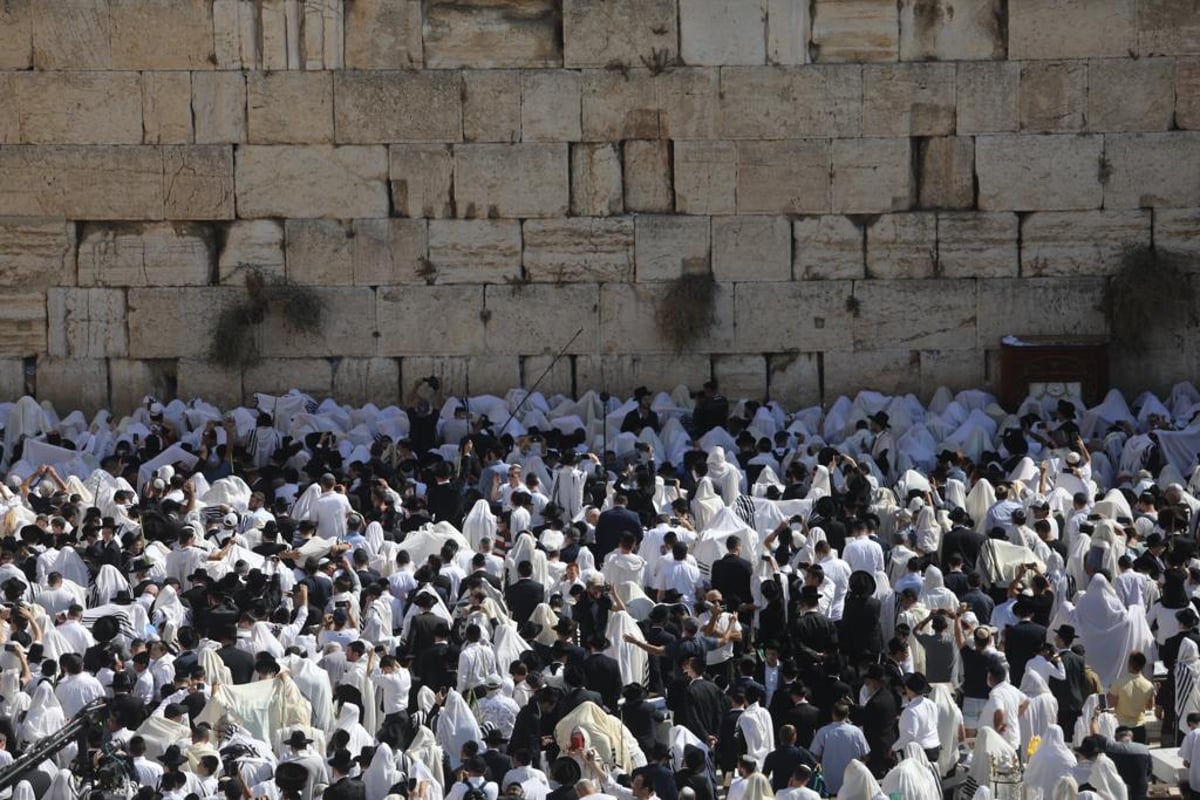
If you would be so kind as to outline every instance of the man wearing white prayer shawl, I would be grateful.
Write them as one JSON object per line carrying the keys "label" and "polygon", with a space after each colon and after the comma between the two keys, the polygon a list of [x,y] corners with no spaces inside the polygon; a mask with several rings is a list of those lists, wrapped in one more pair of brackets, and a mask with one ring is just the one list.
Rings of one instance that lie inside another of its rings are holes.
{"label": "man wearing white prayer shawl", "polygon": [[727,461],[724,447],[714,446],[707,456],[706,462],[708,471],[706,476],[710,479],[714,490],[726,506],[732,506],[736,503],[740,490],[740,470]]}
{"label": "man wearing white prayer shawl", "polygon": [[1047,729],[1039,747],[1027,764],[1023,778],[1027,800],[1052,800],[1055,787],[1063,776],[1069,774],[1077,765],[1077,759],[1065,742],[1062,729],[1057,724],[1052,724]]}
{"label": "man wearing white prayer shawl", "polygon": [[757,687],[751,686],[745,691],[749,704],[738,718],[737,727],[745,743],[747,755],[760,765],[764,764],[767,757],[775,748],[774,724],[770,714],[760,704],[761,692]]}
{"label": "man wearing white prayer shawl", "polygon": [[1096,671],[1103,685],[1110,686],[1126,672],[1129,656],[1133,651],[1148,653],[1153,639],[1146,621],[1144,609],[1137,607],[1127,608],[1122,605],[1108,579],[1100,573],[1093,575],[1086,591],[1078,597],[1074,608],[1069,616],[1080,640],[1086,649],[1088,662]]}

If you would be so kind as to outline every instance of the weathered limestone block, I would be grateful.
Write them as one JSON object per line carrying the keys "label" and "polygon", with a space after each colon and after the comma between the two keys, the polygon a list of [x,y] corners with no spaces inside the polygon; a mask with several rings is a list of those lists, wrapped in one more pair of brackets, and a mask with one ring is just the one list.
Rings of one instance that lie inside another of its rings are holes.
{"label": "weathered limestone block", "polygon": [[580,217],[557,220],[532,220],[525,222],[523,228],[524,262],[527,277],[533,281],[568,282],[626,282],[633,279],[634,261],[635,222],[633,218],[605,219]]}
{"label": "weathered limestone block", "polygon": [[662,215],[639,215],[636,219],[635,230],[636,278],[638,282],[673,280],[684,274],[708,273],[710,269],[710,221],[709,217]]}
{"label": "weathered limestone block", "polygon": [[1087,108],[1088,78],[1087,63],[1082,61],[1060,62],[1031,61],[1021,64],[1020,113],[1020,126],[1022,131],[1043,132],[1076,131],[1083,128]]}
{"label": "weathered limestone block", "polygon": [[899,56],[901,61],[954,61],[1004,59],[1007,48],[1005,31],[1002,25],[1003,5],[1001,0],[902,0],[900,6]]}
{"label": "weathered limestone block", "polygon": [[195,129],[195,141],[200,144],[240,143],[246,141],[246,79],[242,72],[215,71],[192,73],[192,101],[191,106]]}
{"label": "weathered limestone block", "polygon": [[651,354],[575,356],[575,382],[577,387],[603,387],[615,395],[629,397],[637,386],[646,386],[653,391],[670,391],[680,384],[697,388],[711,378],[711,360],[708,355],[688,353],[667,355]]}
{"label": "weathered limestone block", "polygon": [[1200,130],[1200,59],[1181,59],[1175,61],[1175,93],[1176,97],[1175,114],[1175,123],[1180,129],[1193,130]]}
{"label": "weathered limestone block", "polygon": [[977,347],[981,348],[996,348],[1001,338],[1007,335],[1029,336],[1040,335],[1103,335],[1107,329],[1101,303],[1105,279],[1100,277],[1042,278],[1023,278],[980,280],[978,284]]}
{"label": "weathered limestone block", "polygon": [[316,219],[287,219],[285,223],[285,248],[286,272],[289,282],[315,286],[347,286],[354,284],[353,275],[352,253],[356,238],[352,225],[349,221]]}
{"label": "weathered limestone block", "polygon": [[832,179],[831,210],[842,213],[874,213],[907,210],[915,200],[909,139],[864,139],[835,139],[832,144]]}
{"label": "weathered limestone block", "polygon": [[521,365],[522,357],[517,355],[486,355],[465,358],[468,383],[471,393],[491,394],[501,396],[512,388],[521,385]]}
{"label": "weathered limestone block", "polygon": [[125,295],[122,290],[79,288],[50,288],[47,293],[46,301],[49,325],[48,329],[47,352],[52,356],[60,358],[102,358],[123,356],[128,348]]}
{"label": "weathered limestone block", "polygon": [[0,69],[9,70],[25,70],[33,65],[33,0],[13,0],[0,7]]}
{"label": "weathered limestone block", "polygon": [[521,278],[522,250],[521,224],[514,220],[437,220],[429,223],[429,242],[428,271],[437,283],[469,283],[473,284],[510,282]]}
{"label": "weathered limestone block", "polygon": [[275,147],[249,145],[238,150],[236,182],[238,210],[241,217],[287,217],[316,218],[385,217],[388,213],[388,150],[381,146],[340,147],[318,146]]}
{"label": "weathered limestone block", "polygon": [[[568,356],[555,361],[553,355],[536,355],[519,357],[519,365],[525,386],[531,386],[540,379],[539,391],[548,397],[557,394],[576,396],[574,377],[576,359],[585,357]],[[584,389],[578,393],[583,394]]]}
{"label": "weathered limestone block", "polygon": [[681,60],[690,65],[758,65],[766,62],[766,46],[765,27],[767,10],[765,0],[679,0],[679,22]]}
{"label": "weathered limestone block", "polygon": [[108,2],[85,2],[35,3],[32,19],[33,68],[41,70],[85,69],[103,70],[112,68],[111,21]]}
{"label": "weathered limestone block", "polygon": [[767,216],[715,217],[712,222],[713,258],[713,275],[719,281],[737,282],[748,281],[786,281],[791,279],[791,224],[785,217]]}
{"label": "weathered limestone block", "polygon": [[[165,4],[143,2],[139,0],[107,0],[110,21],[112,68],[136,70],[211,70],[214,64],[214,27],[211,0],[180,0]],[[63,4],[75,6],[104,5],[100,3],[69,2]]]}
{"label": "weathered limestone block", "polygon": [[78,254],[78,281],[80,286],[170,286],[207,285],[210,279],[212,255],[216,248],[212,235],[203,225],[183,223],[90,223],[83,226]]}
{"label": "weathered limestone block", "polygon": [[793,224],[793,274],[796,279],[813,280],[852,280],[865,278],[865,226],[861,226],[845,216],[828,215],[799,218]]}
{"label": "weathered limestone block", "polygon": [[525,143],[512,145],[490,144],[468,144],[455,147],[455,169],[454,182],[456,211],[459,218],[482,218],[505,217],[516,218],[565,216],[569,205],[568,144],[541,144]]}
{"label": "weathered limestone block", "polygon": [[107,363],[109,395],[106,406],[116,415],[125,415],[142,405],[143,398],[148,394],[155,397],[174,397],[175,390],[176,361],[172,359],[160,360],[136,360],[109,358]]}
{"label": "weathered limestone block", "polygon": [[216,145],[198,146],[166,146],[162,148],[163,215],[168,219],[180,220],[197,219],[231,219],[234,215],[234,159],[231,147]]}
{"label": "weathered limestone block", "polygon": [[[658,310],[670,288],[668,283],[608,283],[600,286],[600,345],[602,353],[623,355],[649,352],[670,353],[675,351],[673,344],[661,334],[657,326]],[[717,286],[714,307],[714,322],[710,329],[686,348],[685,353],[725,353],[746,350],[740,347],[735,350],[734,337],[734,286],[720,282]],[[747,284],[768,286],[773,284]]]}
{"label": "weathered limestone block", "polygon": [[720,98],[720,70],[713,68],[689,68],[681,67],[668,70],[655,77],[656,101],[659,117],[659,136],[664,139],[705,139],[718,138]]}
{"label": "weathered limestone block", "polygon": [[45,292],[23,293],[7,292],[0,296],[0,355],[31,356],[45,352],[47,343],[47,309]]}
{"label": "weathered limestone block", "polygon": [[589,0],[563,0],[564,63],[567,68],[604,67],[611,63],[638,66],[656,50],[673,57],[677,54],[676,0],[616,0],[600,3]]}
{"label": "weathered limestone block", "polygon": [[375,286],[426,281],[421,272],[428,262],[428,225],[425,220],[387,219],[366,219],[354,221],[354,245],[352,255],[353,284],[361,286]]}
{"label": "weathered limestone block", "polygon": [[346,4],[344,36],[344,61],[347,69],[401,69],[421,66],[423,59],[421,5],[420,0],[353,0]]}
{"label": "weathered limestone block", "polygon": [[579,216],[608,216],[621,213],[623,209],[622,163],[616,144],[594,143],[571,144],[571,214]]}
{"label": "weathered limestone block", "polygon": [[130,72],[42,72],[28,71],[9,74],[6,81],[0,81],[0,103],[7,107],[6,114],[11,120],[6,124],[0,124],[0,134],[8,127],[12,131],[4,137],[12,143],[51,144],[140,144],[143,138],[141,85],[139,74]]}
{"label": "weathered limestone block", "polygon": [[1022,276],[1050,277],[1111,274],[1121,267],[1123,253],[1128,248],[1149,245],[1151,240],[1151,215],[1149,211],[1131,210],[1127,211],[1045,212],[1030,215],[1023,219],[1021,227],[1021,248]]}
{"label": "weathered limestone block", "polygon": [[670,212],[673,207],[673,189],[671,179],[671,158],[670,143],[665,140],[628,140],[623,143],[624,153],[623,170],[624,208],[630,212]]}
{"label": "weathered limestone block", "polygon": [[49,401],[63,417],[75,410],[80,410],[89,415],[109,405],[108,389],[109,385],[108,366],[104,359],[59,359],[47,357],[42,353],[37,360],[37,398],[42,401]]}
{"label": "weathered limestone block", "polygon": [[1095,57],[1125,57],[1131,52],[1136,52],[1137,40],[1134,18],[1135,0],[1010,0],[1008,7],[1009,58],[1014,60]]}
{"label": "weathered limestone block", "polygon": [[418,355],[398,359],[401,366],[401,385],[406,395],[417,382],[427,376],[434,375],[439,377],[443,392],[449,396],[470,396],[468,384],[468,357],[442,357]]}
{"label": "weathered limestone block", "polygon": [[820,365],[820,355],[813,353],[779,353],[767,355],[768,385],[769,398],[790,408],[803,408],[821,403]]}
{"label": "weathered limestone block", "polygon": [[318,356],[324,358],[355,356],[367,357],[376,355],[376,292],[368,287],[314,288],[322,303],[323,309],[320,327],[317,331],[296,330],[289,326],[280,314],[268,314],[261,327],[261,352],[265,359],[285,359],[296,356]]}
{"label": "weathered limestone block", "polygon": [[675,167],[675,203],[677,212],[695,214],[730,214],[736,212],[737,160],[737,147],[735,143],[719,141],[711,142],[686,141],[675,143],[674,151]]}
{"label": "weathered limestone block", "polygon": [[518,141],[521,136],[521,115],[522,111],[521,74],[520,70],[467,70],[462,72],[463,84],[463,140],[467,142],[497,142],[510,143]]}
{"label": "weathered limestone block", "polygon": [[430,68],[558,67],[562,65],[561,4],[555,0],[427,0],[424,4],[423,34],[425,65]]}
{"label": "weathered limestone block", "polygon": [[940,276],[948,278],[1014,278],[1019,275],[1018,218],[1014,213],[938,213],[938,263]]}
{"label": "weathered limestone block", "polygon": [[918,279],[935,277],[938,256],[937,247],[937,224],[936,215],[932,213],[884,214],[866,228],[868,274],[871,278],[886,279]]}
{"label": "weathered limestone block", "polygon": [[462,139],[462,86],[460,72],[427,70],[423,71],[404,71],[338,72],[334,74],[335,116],[335,136],[338,143],[413,142],[456,142]]}
{"label": "weathered limestone block", "polygon": [[829,210],[831,177],[830,144],[826,139],[798,139],[758,142],[737,142],[737,208],[739,213],[778,213],[788,214],[821,213]]}
{"label": "weathered limestone block", "polygon": [[737,287],[735,303],[736,329],[735,352],[760,352],[817,351],[830,348],[850,347],[852,317],[846,309],[846,301],[853,291],[850,281],[820,281],[815,282],[753,283],[742,284]]}
{"label": "weathered limestone block", "polygon": [[248,69],[264,68],[263,54],[259,45],[260,39],[260,30],[258,9],[257,4],[253,5],[240,2],[236,4],[239,54],[241,66]]}
{"label": "weathered limestone block", "polygon": [[453,216],[452,192],[453,188],[454,157],[449,146],[433,144],[413,144],[409,145],[394,145],[389,148],[389,175],[394,214],[405,217],[447,218]]}
{"label": "weathered limestone block", "polygon": [[821,62],[876,62],[897,61],[899,53],[899,25],[897,3],[892,0],[816,0],[813,7],[812,44],[816,52],[815,60]]}
{"label": "weathered limestone block", "polygon": [[142,220],[162,219],[163,213],[163,157],[159,147],[121,147],[31,146],[18,148],[0,148],[0,215],[59,217],[79,219]]}
{"label": "weathered limestone block", "polygon": [[219,284],[242,283],[247,269],[254,268],[266,274],[282,277],[286,275],[284,248],[284,226],[280,221],[264,219],[232,222],[226,230],[221,249],[218,255]]}
{"label": "weathered limestone block", "polygon": [[27,289],[74,285],[76,281],[75,224],[58,219],[2,218],[0,222],[0,287]]}
{"label": "weathered limestone block", "polygon": [[869,65],[863,68],[863,133],[867,136],[931,136],[952,134],[955,128],[956,114],[956,65],[928,63],[921,64]]}
{"label": "weathered limestone block", "polygon": [[516,287],[490,285],[485,288],[485,303],[488,314],[486,343],[488,353],[514,354],[559,353],[579,328],[584,330],[565,352],[572,354],[595,352],[601,335],[600,322],[600,287],[595,284],[535,284]]}
{"label": "weathered limestone block", "polygon": [[728,138],[775,139],[809,136],[826,137],[859,135],[862,129],[863,83],[861,66],[810,66],[796,69],[778,68],[730,68],[721,70],[719,110],[721,135]]}
{"label": "weathered limestone block", "polygon": [[586,141],[613,141],[629,139],[654,139],[659,137],[659,115],[656,94],[656,81],[647,69],[638,68],[624,71],[602,69],[583,71],[581,91],[582,115],[582,138]]}
{"label": "weathered limestone block", "polygon": [[395,358],[345,358],[335,364],[333,376],[333,396],[338,402],[359,405],[374,403],[380,407],[396,404],[404,398],[400,388],[400,362]]}
{"label": "weathered limestone block", "polygon": [[985,368],[986,354],[973,350],[922,350],[919,354],[921,387],[920,398],[930,398],[942,386],[946,386],[956,391],[987,386],[985,379]]}
{"label": "weathered limestone block", "polygon": [[130,288],[127,294],[128,355],[136,359],[205,357],[210,347],[212,334],[221,309],[245,299],[245,289],[240,286],[214,287]]}
{"label": "weathered limestone block", "polygon": [[262,68],[271,71],[301,68],[299,47],[300,39],[298,5],[292,0],[261,0],[258,4],[261,45]]}
{"label": "weathered limestone block", "polygon": [[1091,130],[1109,132],[1140,131],[1164,131],[1170,128],[1175,106],[1175,63],[1170,59],[1143,59],[1092,60],[1089,65],[1087,125]]}
{"label": "weathered limestone block", "polygon": [[1200,53],[1200,15],[1194,5],[1182,0],[1140,0],[1137,5],[1138,52],[1144,56]]}
{"label": "weathered limestone block", "polygon": [[961,135],[981,133],[1013,132],[1018,128],[1020,116],[1020,97],[1021,65],[1014,62],[995,62],[991,63],[963,63],[958,65],[957,80],[957,133]]}
{"label": "weathered limestone block", "polygon": [[968,209],[974,206],[974,139],[970,137],[935,137],[921,140],[918,145],[919,184],[918,203],[921,208]]}
{"label": "weathered limestone block", "polygon": [[831,404],[841,396],[854,397],[862,390],[864,374],[871,376],[870,384],[875,391],[897,395],[921,392],[920,351],[895,348],[861,350],[831,350],[823,353],[823,403]]}
{"label": "weathered limestone block", "polygon": [[1200,209],[1159,209],[1154,212],[1154,240],[1156,248],[1161,252],[1185,257],[1184,266],[1190,265],[1192,271],[1200,271],[1200,214]]}
{"label": "weathered limestone block", "polygon": [[242,376],[240,371],[227,369],[213,364],[202,358],[180,358],[177,363],[177,382],[176,393],[179,398],[187,400],[198,397],[222,407],[235,406],[242,403]]}
{"label": "weathered limestone block", "polygon": [[1200,175],[1194,167],[1200,160],[1200,132],[1173,132],[1152,134],[1114,134],[1105,137],[1105,156],[1111,168],[1111,175],[1104,186],[1104,204],[1106,208],[1177,207],[1200,207]]}
{"label": "weathered limestone block", "polygon": [[143,141],[147,144],[187,144],[193,140],[192,94],[190,73],[181,71],[161,72],[146,72],[142,74],[142,95]]}
{"label": "weathered limestone block", "polygon": [[281,144],[332,143],[334,130],[333,109],[333,73],[325,71],[317,72],[282,71],[282,72],[249,72],[247,98],[248,140],[255,144]]}
{"label": "weathered limestone block", "polygon": [[1100,180],[1101,157],[1104,147],[1103,137],[1084,135],[976,136],[976,168],[979,190],[979,209],[984,210],[1085,210],[1101,207],[1104,192]]}
{"label": "weathered limestone block", "polygon": [[239,0],[212,0],[214,59],[217,70],[234,70],[243,68],[240,19],[239,14]]}
{"label": "weathered limestone block", "polygon": [[810,3],[805,0],[767,0],[767,60],[768,64],[787,65],[801,65],[809,62]]}
{"label": "weathered limestone block", "polygon": [[860,305],[859,315],[853,318],[854,349],[865,350],[886,347],[949,350],[971,349],[975,348],[977,303],[975,280],[886,281],[881,279],[855,283],[854,294]]}
{"label": "weathered limestone block", "polygon": [[578,72],[567,70],[532,70],[521,72],[521,139],[527,142],[549,142],[578,141],[581,137],[581,78]]}
{"label": "weathered limestone block", "polygon": [[257,393],[284,394],[294,389],[312,396],[318,400],[331,396],[332,386],[332,365],[328,359],[318,358],[292,358],[268,359],[246,369],[243,378],[244,385],[248,391]]}
{"label": "weathered limestone block", "polygon": [[768,380],[767,357],[763,355],[713,355],[712,360],[712,375],[723,393],[728,392],[730,396],[758,399],[765,399],[767,394]]}

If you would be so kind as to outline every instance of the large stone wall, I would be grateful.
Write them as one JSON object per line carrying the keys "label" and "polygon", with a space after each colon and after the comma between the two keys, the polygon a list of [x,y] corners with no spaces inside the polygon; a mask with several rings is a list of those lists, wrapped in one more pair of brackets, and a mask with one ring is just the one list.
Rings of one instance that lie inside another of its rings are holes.
{"label": "large stone wall", "polygon": [[[995,381],[995,351],[1003,334],[1105,334],[1099,297],[1127,246],[1152,244],[1200,259],[1200,3],[1193,0],[34,0],[0,1],[0,397],[29,388],[59,404],[124,408],[147,391],[237,401],[247,392],[299,388],[352,401],[390,402],[418,377],[438,372],[453,392],[476,393],[532,382],[577,330],[583,330],[542,385],[548,390],[658,388],[715,375],[729,392],[810,404],[863,386],[928,394],[940,384],[962,387]],[[322,335],[295,335],[269,319],[257,336],[267,360],[241,375],[204,361],[217,311],[240,297],[247,265],[316,287],[330,312]],[[680,355],[656,330],[656,309],[678,275],[710,271],[717,281],[714,330]],[[1197,371],[1195,318],[1164,326],[1143,358],[1114,357],[1118,386],[1160,388]]]}

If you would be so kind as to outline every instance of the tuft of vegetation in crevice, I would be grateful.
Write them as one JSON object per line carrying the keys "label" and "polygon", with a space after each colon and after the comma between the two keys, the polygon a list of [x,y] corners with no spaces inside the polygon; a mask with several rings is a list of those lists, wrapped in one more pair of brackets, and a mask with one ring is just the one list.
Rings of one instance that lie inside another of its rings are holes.
{"label": "tuft of vegetation in crevice", "polygon": [[1102,307],[1116,347],[1135,353],[1144,352],[1150,333],[1160,327],[1182,327],[1191,323],[1195,312],[1195,290],[1184,269],[1183,259],[1178,255],[1159,251],[1152,244],[1127,248],[1122,254],[1120,267],[1107,281],[1103,294]]}
{"label": "tuft of vegetation in crevice", "polygon": [[686,273],[673,280],[657,306],[656,323],[659,334],[674,347],[677,352],[681,352],[703,339],[716,320],[716,298],[718,287],[712,273]]}
{"label": "tuft of vegetation in crevice", "polygon": [[228,368],[245,368],[261,360],[259,328],[269,316],[276,316],[289,332],[316,334],[321,330],[325,307],[324,302],[314,288],[292,284],[282,277],[265,274],[257,265],[238,265],[245,267],[245,297],[221,310],[214,326],[208,352],[209,362]]}

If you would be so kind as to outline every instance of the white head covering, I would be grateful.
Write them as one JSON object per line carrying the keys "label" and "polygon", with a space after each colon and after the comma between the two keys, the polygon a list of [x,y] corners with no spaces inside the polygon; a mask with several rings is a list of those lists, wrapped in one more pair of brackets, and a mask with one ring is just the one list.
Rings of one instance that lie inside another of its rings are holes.
{"label": "white head covering", "polygon": [[756,771],[748,777],[742,796],[743,800],[774,800],[775,794],[771,787],[770,783],[764,774],[760,771]]}
{"label": "white head covering", "polygon": [[1036,753],[1031,757],[1024,774],[1024,780],[1027,786],[1036,791],[1041,791],[1045,797],[1050,796],[1060,778],[1074,768],[1077,763],[1075,756],[1065,743],[1063,731],[1060,726],[1055,724],[1049,726]]}
{"label": "white head covering", "polygon": [[881,791],[888,796],[895,794],[907,800],[941,800],[942,794],[940,781],[923,749],[917,743],[910,743],[904,747],[904,759],[889,771],[880,784]]}
{"label": "white head covering", "polygon": [[53,690],[53,686],[47,681],[42,681],[34,691],[31,703],[20,729],[20,737],[27,745],[36,742],[60,730],[66,724],[66,718],[62,708]]}
{"label": "white head covering", "polygon": [[1126,671],[1129,654],[1133,651],[1147,652],[1153,639],[1146,621],[1144,609],[1140,606],[1126,608],[1107,579],[1097,572],[1092,578],[1085,593],[1079,596],[1071,618],[1080,639],[1087,651],[1089,664],[1093,665],[1104,686],[1110,686]]}
{"label": "white head covering", "polygon": [[838,800],[876,800],[885,796],[880,787],[863,762],[853,758],[847,765],[844,771],[843,784],[837,795]]}
{"label": "white head covering", "polygon": [[1087,782],[1100,796],[1110,800],[1128,800],[1128,789],[1116,769],[1114,762],[1106,754],[1099,754],[1095,760]]}
{"label": "white head covering", "polygon": [[395,767],[395,758],[389,745],[381,742],[377,747],[369,765],[363,773],[362,778],[366,792],[366,800],[384,800],[392,786],[399,780],[400,773]]}
{"label": "white head covering", "polygon": [[342,705],[333,730],[345,730],[350,737],[346,747],[352,754],[359,754],[363,747],[371,746],[375,741],[373,737],[359,722],[360,716],[359,706],[351,702],[346,702]]}
{"label": "white head covering", "polygon": [[35,800],[35,796],[31,785],[28,781],[22,780],[14,788],[12,793],[11,800]]}
{"label": "white head covering", "polygon": [[485,537],[494,540],[496,536],[497,524],[495,515],[491,512],[490,505],[487,500],[480,498],[472,507],[464,519],[462,533],[470,543],[472,550],[479,551],[480,547],[480,541]]}

